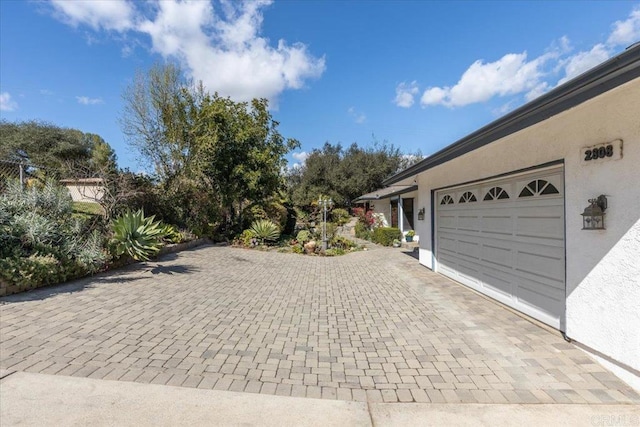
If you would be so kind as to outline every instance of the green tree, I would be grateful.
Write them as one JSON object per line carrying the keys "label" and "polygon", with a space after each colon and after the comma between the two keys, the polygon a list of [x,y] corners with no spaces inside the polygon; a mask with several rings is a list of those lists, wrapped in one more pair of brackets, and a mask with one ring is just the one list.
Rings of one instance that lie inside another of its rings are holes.
{"label": "green tree", "polygon": [[313,150],[307,159],[303,167],[292,171],[288,177],[289,189],[294,204],[299,207],[308,208],[317,198],[321,194],[331,197],[338,206],[349,206],[352,200],[365,193],[370,192],[382,187],[382,183],[387,177],[421,159],[420,153],[409,156],[402,154],[399,149],[386,143],[375,142],[371,147],[363,148],[354,143],[345,150],[340,144],[333,145],[327,142],[322,148]]}
{"label": "green tree", "polygon": [[105,142],[103,138],[95,134],[87,133],[83,135],[91,148],[91,157],[89,162],[91,171],[100,174],[112,174],[117,172],[117,157],[115,152],[109,144]]}
{"label": "green tree", "polygon": [[206,92],[202,85],[194,85],[183,77],[177,65],[155,65],[147,74],[139,73],[133,83],[124,93],[125,109],[122,118],[123,130],[131,145],[137,149],[143,162],[152,165],[165,194],[173,199],[176,210],[173,214],[183,223],[204,229],[214,225],[223,230],[235,230],[241,223],[239,216],[245,206],[265,200],[282,188],[284,181],[282,171],[286,165],[285,154],[299,145],[297,141],[284,138],[277,130],[278,124],[269,113],[267,100],[257,99],[250,103],[238,102]]}
{"label": "green tree", "polygon": [[284,184],[282,170],[286,165],[285,154],[300,145],[296,140],[283,138],[277,130],[278,123],[273,120],[268,110],[268,102],[264,99],[255,99],[250,103],[238,103],[215,94],[205,96],[200,106],[196,126],[196,149],[194,157],[194,171],[206,179],[213,191],[219,195],[224,219],[229,226],[237,224],[236,216],[242,209],[242,204],[262,202],[277,192]]}
{"label": "green tree", "polygon": [[130,145],[140,153],[140,162],[147,166],[151,166],[160,180],[164,181],[169,180],[175,175],[183,173],[190,162],[194,144],[193,115],[197,112],[198,100],[202,94],[202,87],[195,88],[190,81],[183,78],[181,69],[178,65],[170,63],[166,65],[156,64],[147,72],[138,72],[133,81],[123,92],[124,110],[120,120],[122,129]]}
{"label": "green tree", "polygon": [[3,119],[0,123],[0,160],[28,163],[43,168],[36,173],[42,176],[46,175],[53,178],[64,178],[78,175],[78,171],[95,175],[98,166],[103,167],[115,168],[115,154],[111,148],[100,136],[75,129],[60,127],[46,122],[36,121],[10,122]]}

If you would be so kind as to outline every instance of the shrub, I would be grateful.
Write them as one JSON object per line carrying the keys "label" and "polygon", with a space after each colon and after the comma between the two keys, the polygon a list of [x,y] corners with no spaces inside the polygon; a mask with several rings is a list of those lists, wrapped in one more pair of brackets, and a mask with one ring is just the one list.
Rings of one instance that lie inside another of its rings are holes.
{"label": "shrub", "polygon": [[326,255],[324,256],[334,256],[343,255],[346,253],[343,249],[339,248],[330,248],[332,249],[327,249],[324,254]]}
{"label": "shrub", "polygon": [[[328,241],[331,241],[335,236],[337,232],[338,227],[336,223],[328,222],[326,224],[326,237]],[[316,235],[317,240],[322,240],[322,225],[323,224],[319,223],[315,230],[316,232],[317,237]]]}
{"label": "shrub", "polygon": [[390,246],[395,239],[401,239],[402,235],[401,231],[397,228],[393,227],[378,227],[373,231],[372,240],[374,242],[386,246]]}
{"label": "shrub", "polygon": [[187,240],[185,235],[179,230],[174,226],[170,224],[164,224],[163,227],[163,240],[168,243],[175,243],[173,244],[181,243]]}
{"label": "shrub", "polygon": [[345,225],[349,220],[350,216],[347,210],[339,208],[337,208],[332,210],[331,215],[332,220],[339,226]]}
{"label": "shrub", "polygon": [[406,234],[407,237],[414,237],[416,233],[415,232],[414,230],[409,230]]}
{"label": "shrub", "polygon": [[364,224],[365,223],[358,221],[360,222],[356,223],[355,229],[355,233],[356,237],[361,239],[370,240],[371,238],[371,232],[368,226]]}
{"label": "shrub", "polygon": [[331,247],[336,249],[349,250],[358,246],[356,243],[344,237],[340,236],[335,236],[330,242]]}
{"label": "shrub", "polygon": [[248,229],[246,229],[234,240],[234,244],[247,247],[255,245],[257,242],[252,231]]}
{"label": "shrub", "polygon": [[164,228],[159,221],[154,222],[155,216],[145,217],[144,213],[141,209],[135,212],[128,211],[114,221],[113,225],[114,235],[112,241],[114,248],[114,255],[119,256],[126,254],[136,260],[147,260],[158,253],[162,245],[162,240],[164,236]]}
{"label": "shrub", "polygon": [[352,208],[352,215],[359,218],[363,216],[364,216],[364,208],[360,207],[354,207],[356,208]]}
{"label": "shrub", "polygon": [[[286,206],[276,201],[269,201],[259,205],[255,204],[244,209],[242,214],[243,216],[243,225],[250,224],[262,219],[269,220],[278,226],[279,230],[282,231],[286,229],[289,218],[289,211]],[[293,216],[293,211],[290,215]]]}
{"label": "shrub", "polygon": [[60,276],[61,270],[59,261],[52,254],[44,255],[33,254],[28,257],[13,257],[0,259],[0,275],[11,282],[18,284],[28,284],[36,286],[44,284],[54,284],[60,281]]}
{"label": "shrub", "polygon": [[300,231],[299,231],[296,237],[296,240],[301,244],[303,244],[311,240],[311,233],[307,230],[302,230]]}
{"label": "shrub", "polygon": [[252,223],[250,230],[253,234],[253,236],[259,240],[263,244],[267,241],[276,241],[280,236],[280,232],[278,226],[269,220],[259,220]]}
{"label": "shrub", "polygon": [[100,270],[108,262],[108,255],[104,249],[104,239],[102,234],[88,225],[92,222],[73,216],[72,202],[67,189],[52,182],[47,182],[42,185],[30,186],[23,190],[18,183],[10,183],[0,198],[0,276],[9,283],[34,286],[57,283]]}

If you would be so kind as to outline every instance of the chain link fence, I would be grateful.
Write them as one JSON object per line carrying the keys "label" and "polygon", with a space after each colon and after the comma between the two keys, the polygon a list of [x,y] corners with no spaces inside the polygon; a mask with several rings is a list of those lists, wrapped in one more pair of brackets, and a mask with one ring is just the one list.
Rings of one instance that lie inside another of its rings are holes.
{"label": "chain link fence", "polygon": [[60,172],[51,168],[47,168],[27,162],[20,162],[0,159],[0,194],[4,193],[7,187],[10,182],[19,182],[23,189],[33,180],[43,182],[49,179],[59,180]]}
{"label": "chain link fence", "polygon": [[7,187],[7,184],[11,181],[19,181],[23,187],[26,183],[28,175],[27,171],[29,167],[29,165],[25,163],[6,161],[0,160],[0,193],[3,193]]}

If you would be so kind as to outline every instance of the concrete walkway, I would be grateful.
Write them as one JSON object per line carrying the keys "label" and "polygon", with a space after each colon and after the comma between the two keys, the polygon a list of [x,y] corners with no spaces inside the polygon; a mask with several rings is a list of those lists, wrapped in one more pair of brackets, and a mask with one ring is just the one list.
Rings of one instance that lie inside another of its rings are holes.
{"label": "concrete walkway", "polygon": [[254,398],[271,395],[368,403],[486,404],[638,404],[640,395],[572,344],[566,343],[558,332],[542,328],[459,285],[420,266],[413,257],[399,249],[383,248],[328,258],[208,246],[167,256],[160,261],[135,265],[108,274],[0,299],[0,368],[17,372],[6,379],[23,372],[111,381],[128,388],[132,382],[196,389],[251,393]]}
{"label": "concrete walkway", "polygon": [[296,398],[154,385],[28,373],[14,373],[0,381],[0,418],[3,426],[40,426],[47,425],[70,426],[227,426],[232,425],[255,426],[506,426],[541,425],[586,426],[605,426],[609,425],[636,426],[640,423],[640,408],[634,405],[539,405],[435,404],[395,404],[352,402],[335,400]]}

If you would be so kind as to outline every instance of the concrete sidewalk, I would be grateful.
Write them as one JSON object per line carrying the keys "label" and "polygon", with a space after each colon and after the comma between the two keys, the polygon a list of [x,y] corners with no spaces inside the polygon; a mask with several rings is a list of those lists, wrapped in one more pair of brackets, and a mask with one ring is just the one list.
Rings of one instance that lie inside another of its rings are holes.
{"label": "concrete sidewalk", "polygon": [[19,372],[10,374],[3,372],[4,377],[0,381],[0,419],[3,427],[16,425],[31,426],[53,425],[66,426],[170,426],[179,425],[306,426],[441,426],[537,425],[592,426],[616,425],[640,426],[640,407],[636,405],[586,405],[540,404],[534,405],[512,404],[394,404],[286,397],[180,387]]}

